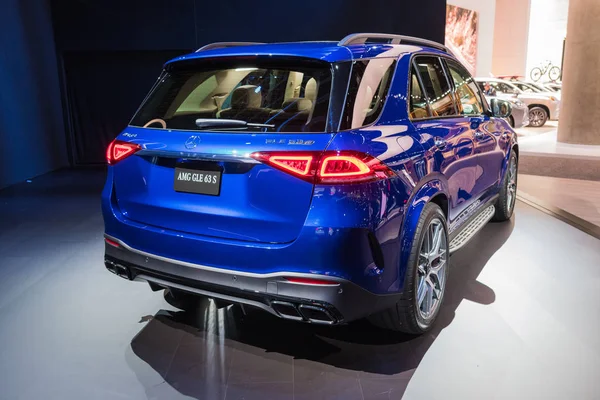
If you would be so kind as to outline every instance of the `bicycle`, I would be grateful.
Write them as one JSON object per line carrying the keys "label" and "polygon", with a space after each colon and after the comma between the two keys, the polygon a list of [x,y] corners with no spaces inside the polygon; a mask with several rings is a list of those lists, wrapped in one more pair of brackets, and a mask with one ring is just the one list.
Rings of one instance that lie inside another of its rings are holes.
{"label": "bicycle", "polygon": [[550,80],[554,82],[560,79],[561,75],[561,70],[558,66],[554,66],[551,61],[548,60],[542,63],[540,67],[535,67],[531,70],[530,75],[532,81],[537,82],[547,73]]}

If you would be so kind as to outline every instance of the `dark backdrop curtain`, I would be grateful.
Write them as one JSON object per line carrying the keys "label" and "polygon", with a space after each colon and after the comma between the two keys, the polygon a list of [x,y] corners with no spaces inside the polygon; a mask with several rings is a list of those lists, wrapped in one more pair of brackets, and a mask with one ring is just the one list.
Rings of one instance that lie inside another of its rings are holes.
{"label": "dark backdrop curtain", "polygon": [[105,146],[124,128],[159,74],[163,63],[173,57],[211,42],[224,41],[248,41],[339,40],[351,32],[376,32],[399,33],[418,36],[443,42],[446,12],[446,0],[304,0],[300,2],[275,2],[267,0],[221,0],[215,1],[191,0],[49,0],[51,5],[54,36],[59,63],[63,65],[62,95],[68,129],[68,141],[74,165],[103,163]]}
{"label": "dark backdrop curtain", "polygon": [[71,139],[74,162],[77,165],[101,164],[105,162],[104,151],[109,143],[124,129],[159,75],[165,61],[189,51],[142,51],[112,52],[65,52],[63,61],[66,82],[71,130]]}

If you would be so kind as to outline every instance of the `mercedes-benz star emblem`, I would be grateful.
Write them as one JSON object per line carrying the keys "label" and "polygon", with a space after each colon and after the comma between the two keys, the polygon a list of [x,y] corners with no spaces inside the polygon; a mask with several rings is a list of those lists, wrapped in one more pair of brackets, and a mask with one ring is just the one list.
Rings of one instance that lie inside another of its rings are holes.
{"label": "mercedes-benz star emblem", "polygon": [[196,148],[198,144],[201,140],[199,136],[191,136],[186,140],[185,145],[185,147],[188,149],[192,149]]}

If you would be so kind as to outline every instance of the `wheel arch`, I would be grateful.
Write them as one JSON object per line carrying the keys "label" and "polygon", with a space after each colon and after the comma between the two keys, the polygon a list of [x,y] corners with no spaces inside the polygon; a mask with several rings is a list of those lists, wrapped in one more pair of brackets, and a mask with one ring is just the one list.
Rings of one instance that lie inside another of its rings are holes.
{"label": "wheel arch", "polygon": [[514,151],[517,157],[517,160],[519,160],[519,145],[516,143],[512,145],[512,151]]}
{"label": "wheel arch", "polygon": [[505,174],[507,173],[509,161],[512,153],[515,152],[517,159],[517,163],[519,160],[519,146],[517,142],[515,137],[513,137],[510,146],[506,152],[505,156],[502,163],[500,172],[499,177],[498,186],[498,190],[503,181]]}
{"label": "wheel arch", "polygon": [[449,214],[448,196],[443,192],[438,192],[437,194],[433,196],[430,200],[430,202],[437,204],[442,210],[448,222]]}
{"label": "wheel arch", "polygon": [[446,217],[446,222],[449,223],[449,196],[443,181],[439,179],[431,179],[420,186],[411,197],[405,207],[404,220],[401,227],[400,238],[400,253],[398,259],[398,281],[400,285],[399,290],[403,289],[406,276],[407,265],[418,224],[422,213],[427,204],[433,203],[439,206]]}
{"label": "wheel arch", "polygon": [[543,104],[539,104],[535,103],[537,104],[532,104],[528,106],[528,110],[531,111],[531,109],[536,108],[536,107],[541,108],[545,110],[548,116],[549,119],[550,117],[550,111],[549,107]]}

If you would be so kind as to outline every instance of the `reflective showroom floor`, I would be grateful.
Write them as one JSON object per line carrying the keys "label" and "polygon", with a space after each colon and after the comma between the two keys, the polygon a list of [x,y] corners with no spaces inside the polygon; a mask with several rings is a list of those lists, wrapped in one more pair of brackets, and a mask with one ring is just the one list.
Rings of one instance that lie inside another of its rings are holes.
{"label": "reflective showroom floor", "polygon": [[600,382],[600,241],[520,202],[511,224],[489,224],[480,236],[453,257],[450,287],[436,331],[421,337],[410,337],[379,330],[361,322],[333,329],[294,324],[257,313],[242,314],[240,308],[216,309],[212,303],[199,301],[197,313],[183,313],[167,303],[161,293],[152,293],[146,284],[128,282],[105,271],[102,263],[103,249],[99,194],[103,178],[101,171],[58,172],[0,192],[0,399],[9,399],[297,399],[413,399],[572,399],[599,398]]}

